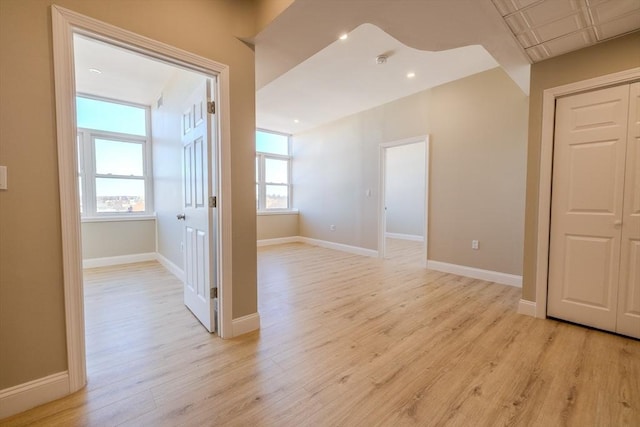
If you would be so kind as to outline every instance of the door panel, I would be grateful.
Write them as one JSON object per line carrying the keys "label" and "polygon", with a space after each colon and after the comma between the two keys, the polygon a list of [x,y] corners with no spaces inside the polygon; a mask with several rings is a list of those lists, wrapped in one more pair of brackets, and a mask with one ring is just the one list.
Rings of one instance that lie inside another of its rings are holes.
{"label": "door panel", "polygon": [[548,294],[548,315],[608,330],[615,330],[620,259],[621,228],[618,223],[622,218],[627,128],[628,87],[616,87],[558,99],[556,109],[556,131],[555,135]]}
{"label": "door panel", "polygon": [[622,235],[620,277],[620,285],[618,305],[617,331],[640,339],[640,183],[640,83],[635,83],[630,86],[630,94],[626,162],[626,168],[622,225]]}
{"label": "door panel", "polygon": [[207,111],[207,102],[211,95],[211,87],[208,81],[200,86],[188,99],[183,110],[183,170],[184,192],[183,196],[184,226],[184,265],[185,271],[184,300],[185,304],[210,333],[215,331],[215,315],[211,292],[211,288],[215,286],[215,237],[210,239],[210,230],[215,231],[214,217],[208,205],[208,198],[214,187],[212,179],[212,163],[211,119]]}

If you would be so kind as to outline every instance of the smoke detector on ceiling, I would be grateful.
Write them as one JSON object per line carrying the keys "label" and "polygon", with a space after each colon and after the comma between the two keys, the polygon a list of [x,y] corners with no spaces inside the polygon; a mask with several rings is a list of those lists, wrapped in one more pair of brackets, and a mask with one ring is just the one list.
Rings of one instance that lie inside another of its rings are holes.
{"label": "smoke detector on ceiling", "polygon": [[378,55],[376,58],[376,64],[384,64],[387,62],[388,56],[386,55]]}

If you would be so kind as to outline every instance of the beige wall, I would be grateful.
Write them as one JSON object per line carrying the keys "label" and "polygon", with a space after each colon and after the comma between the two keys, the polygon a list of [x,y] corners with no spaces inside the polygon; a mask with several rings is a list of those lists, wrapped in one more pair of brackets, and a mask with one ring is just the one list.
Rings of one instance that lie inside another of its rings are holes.
{"label": "beige wall", "polygon": [[254,3],[249,1],[221,0],[148,1],[144,0],[0,0],[0,164],[8,166],[10,190],[0,192],[0,390],[65,370],[66,359],[60,214],[57,160],[50,5],[54,3],[86,15],[229,65],[231,98],[231,148],[233,233],[233,318],[256,312],[257,307],[256,276],[256,225],[253,174],[246,174],[254,168],[255,99],[253,50],[233,36],[239,32],[250,33],[255,26]]}
{"label": "beige wall", "polygon": [[298,236],[299,232],[298,221],[298,214],[274,214],[270,215],[257,215],[257,240],[280,238]]}
{"label": "beige wall", "polygon": [[[296,191],[295,204],[300,210],[300,235],[370,249],[377,249],[378,185],[378,144],[431,133],[429,223],[429,259],[518,275],[522,273],[522,259],[528,98],[501,69],[495,69],[454,82],[342,119],[319,128],[293,137],[293,184]],[[480,251],[471,250],[472,239],[480,239]],[[336,232],[329,231],[330,224],[336,225]],[[366,195],[370,188],[371,198]]]}
{"label": "beige wall", "polygon": [[535,301],[536,261],[536,251],[539,172],[542,118],[542,96],[545,89],[621,71],[640,66],[640,31],[635,33],[532,65],[531,72],[527,168],[527,183],[523,285],[523,299]]}
{"label": "beige wall", "polygon": [[83,259],[88,259],[120,256],[144,253],[156,253],[156,232],[155,220],[150,220],[105,221],[95,222],[84,222],[81,224],[82,238],[82,251]]}

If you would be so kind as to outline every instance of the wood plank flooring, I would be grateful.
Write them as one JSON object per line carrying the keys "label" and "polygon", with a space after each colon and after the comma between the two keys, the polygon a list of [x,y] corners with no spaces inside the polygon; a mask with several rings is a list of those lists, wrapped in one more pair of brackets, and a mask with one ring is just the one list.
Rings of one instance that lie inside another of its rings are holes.
{"label": "wood plank flooring", "polygon": [[183,305],[181,283],[155,262],[85,271],[88,386],[78,393],[0,422],[4,426],[40,425],[45,426],[431,426],[640,426],[640,341],[556,321],[536,319],[516,314],[520,289],[428,270],[412,263],[368,258],[301,244],[259,247],[259,306],[262,330],[228,341],[209,335]]}

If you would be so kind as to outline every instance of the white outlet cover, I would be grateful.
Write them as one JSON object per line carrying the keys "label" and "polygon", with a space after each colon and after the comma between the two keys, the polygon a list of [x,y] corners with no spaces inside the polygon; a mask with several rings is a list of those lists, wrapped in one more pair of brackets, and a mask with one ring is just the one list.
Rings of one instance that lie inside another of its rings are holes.
{"label": "white outlet cover", "polygon": [[0,190],[7,190],[8,186],[7,179],[7,167],[5,166],[0,166]]}

